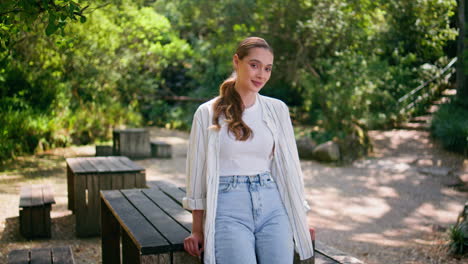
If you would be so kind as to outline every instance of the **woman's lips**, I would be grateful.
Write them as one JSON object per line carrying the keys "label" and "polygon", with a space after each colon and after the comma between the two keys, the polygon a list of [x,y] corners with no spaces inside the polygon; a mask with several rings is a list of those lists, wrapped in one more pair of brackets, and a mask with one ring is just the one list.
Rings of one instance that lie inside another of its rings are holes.
{"label": "woman's lips", "polygon": [[257,87],[262,87],[260,86],[264,83],[260,82],[254,81],[252,79],[252,83]]}

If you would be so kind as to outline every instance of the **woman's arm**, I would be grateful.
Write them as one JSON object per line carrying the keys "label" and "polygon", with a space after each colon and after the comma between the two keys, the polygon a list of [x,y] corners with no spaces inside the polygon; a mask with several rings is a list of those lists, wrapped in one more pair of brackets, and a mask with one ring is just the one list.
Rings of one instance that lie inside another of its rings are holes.
{"label": "woman's arm", "polygon": [[195,256],[200,256],[202,251],[204,250],[204,239],[203,224],[204,210],[193,210],[192,213],[193,224],[192,225],[192,234],[184,240],[184,247],[185,249],[190,255]]}
{"label": "woman's arm", "polygon": [[202,120],[202,112],[199,107],[194,115],[189,141],[186,164],[186,197],[183,198],[183,207],[192,211],[192,230],[191,235],[184,240],[184,248],[191,256],[200,256],[204,246],[204,232],[203,227],[205,207],[206,206],[205,165],[206,146],[205,142],[207,137],[205,129]]}
{"label": "woman's arm", "polygon": [[299,186],[299,194],[303,203],[303,207],[306,213],[310,211],[310,207],[306,199],[305,200],[303,173],[300,165],[300,161],[297,148],[294,132],[288,106],[284,103],[282,104],[283,110],[283,120],[285,120],[284,124],[283,124],[285,128],[283,132],[288,146],[291,152],[291,158],[293,159],[292,164],[295,171],[297,172],[298,178],[296,182]]}
{"label": "woman's arm", "polygon": [[193,224],[192,225],[192,233],[202,233],[203,235],[203,220],[204,210],[193,210],[192,213]]}
{"label": "woman's arm", "polygon": [[204,118],[203,110],[199,108],[194,115],[188,144],[186,164],[186,196],[182,199],[183,208],[191,210],[205,210],[206,202],[206,172],[205,163],[206,151],[207,129],[202,121]]}

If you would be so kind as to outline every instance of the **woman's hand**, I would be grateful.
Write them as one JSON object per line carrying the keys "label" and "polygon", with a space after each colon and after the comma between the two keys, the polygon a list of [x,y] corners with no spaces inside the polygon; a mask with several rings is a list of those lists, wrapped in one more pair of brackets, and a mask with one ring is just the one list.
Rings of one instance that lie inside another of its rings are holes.
{"label": "woman's hand", "polygon": [[190,255],[195,256],[200,256],[204,249],[204,236],[202,232],[192,232],[192,234],[186,238],[184,240],[184,248]]}
{"label": "woman's hand", "polygon": [[315,229],[313,227],[309,227],[309,230],[311,237],[312,240],[315,240]]}

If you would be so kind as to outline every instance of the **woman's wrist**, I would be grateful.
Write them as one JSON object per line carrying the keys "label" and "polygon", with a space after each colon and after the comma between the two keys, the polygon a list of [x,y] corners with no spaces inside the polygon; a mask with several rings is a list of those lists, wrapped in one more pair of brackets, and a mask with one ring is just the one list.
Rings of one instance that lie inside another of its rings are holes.
{"label": "woman's wrist", "polygon": [[193,210],[192,213],[193,220],[192,227],[192,234],[194,233],[199,234],[203,234],[203,217],[204,211],[202,210]]}

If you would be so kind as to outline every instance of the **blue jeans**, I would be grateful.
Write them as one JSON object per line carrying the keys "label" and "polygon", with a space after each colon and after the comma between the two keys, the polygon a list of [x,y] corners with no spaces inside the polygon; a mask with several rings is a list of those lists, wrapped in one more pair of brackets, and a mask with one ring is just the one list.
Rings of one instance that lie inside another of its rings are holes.
{"label": "blue jeans", "polygon": [[276,185],[269,172],[249,176],[220,176],[217,208],[215,224],[215,255],[217,264],[253,264],[257,263],[264,264],[293,264],[294,245],[292,233],[288,217],[282,202]]}

